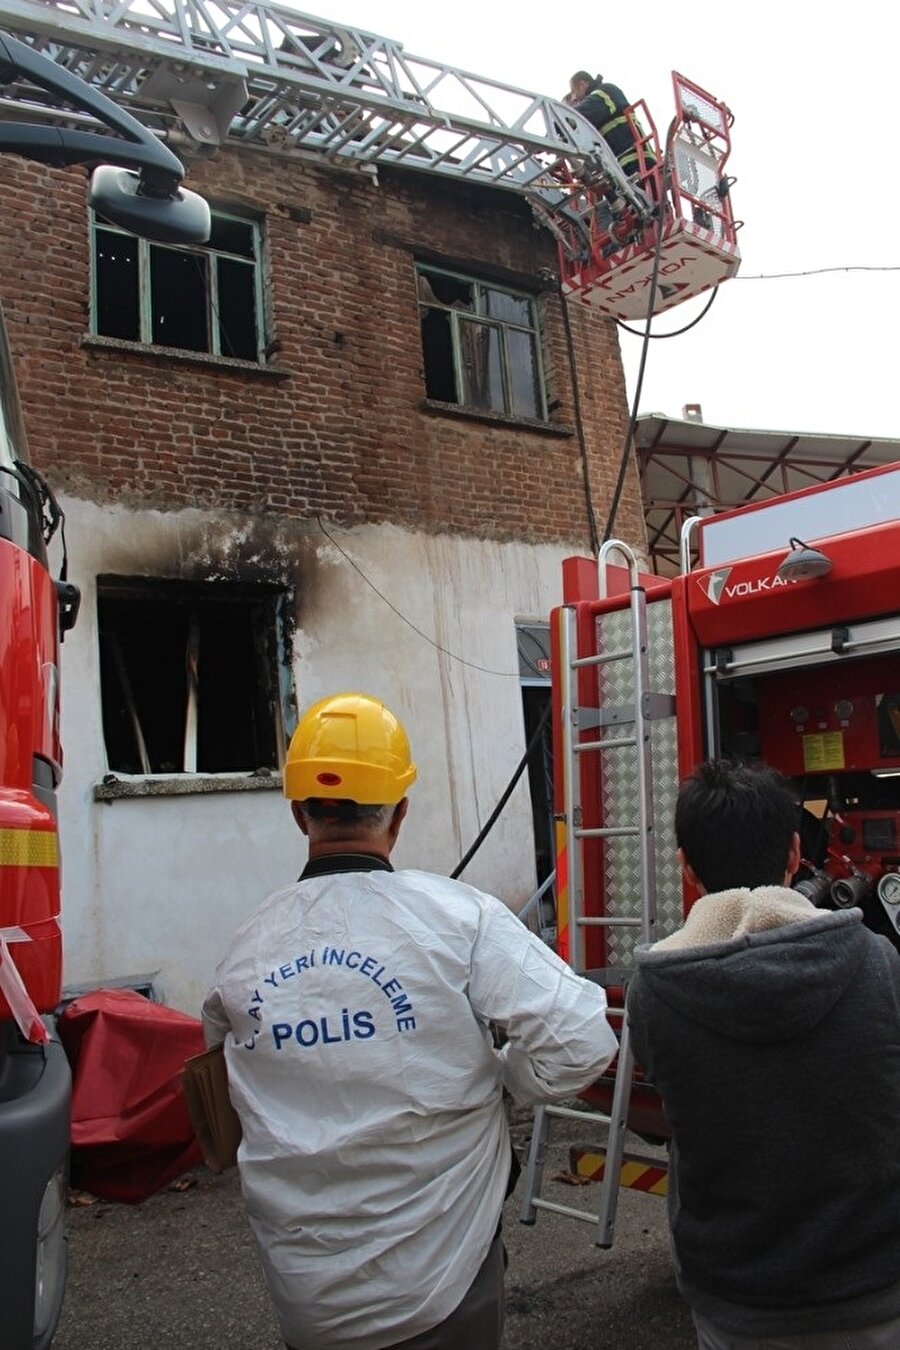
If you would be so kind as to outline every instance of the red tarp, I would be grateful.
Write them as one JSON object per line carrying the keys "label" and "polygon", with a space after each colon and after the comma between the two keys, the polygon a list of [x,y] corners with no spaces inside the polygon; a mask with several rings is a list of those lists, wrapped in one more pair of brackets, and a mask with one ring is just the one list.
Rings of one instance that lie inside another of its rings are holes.
{"label": "red tarp", "polygon": [[58,1031],[73,1072],[72,1133],[72,1185],[106,1199],[137,1203],[161,1189],[186,1170],[201,1163],[202,1156],[191,1126],[181,1088],[180,1075],[185,1059],[205,1050],[200,1021],[126,990],[100,990],[70,1002],[58,1020]]}

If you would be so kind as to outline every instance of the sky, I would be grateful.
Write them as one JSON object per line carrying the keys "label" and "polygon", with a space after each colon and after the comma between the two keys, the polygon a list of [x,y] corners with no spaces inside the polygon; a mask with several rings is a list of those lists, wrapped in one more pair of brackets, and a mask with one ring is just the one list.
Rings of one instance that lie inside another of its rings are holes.
{"label": "sky", "polygon": [[[723,285],[708,315],[683,336],[650,343],[639,410],[681,417],[684,404],[701,404],[704,422],[724,426],[900,439],[900,157],[897,153],[899,9],[888,0],[862,0],[843,6],[808,0],[733,0],[706,6],[649,0],[629,5],[536,5],[530,1],[454,0],[444,6],[419,0],[314,0],[295,9],[397,39],[407,52],[536,92],[563,96],[574,68],[586,67],[619,85],[630,99],[644,98],[662,135],[674,112],[670,72],[678,71],[726,103],[734,114],[730,171],[738,178],[731,194],[742,259],[739,276]],[[703,309],[705,295],[656,318],[652,332],[666,333],[682,327]],[[620,337],[631,399],[634,395],[641,341],[623,332]],[[797,278],[774,274],[835,269]]]}

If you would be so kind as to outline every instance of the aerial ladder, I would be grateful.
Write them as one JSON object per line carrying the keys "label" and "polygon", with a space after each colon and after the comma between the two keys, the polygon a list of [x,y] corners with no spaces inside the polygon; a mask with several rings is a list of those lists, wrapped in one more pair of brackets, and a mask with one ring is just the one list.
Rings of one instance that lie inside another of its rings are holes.
{"label": "aerial ladder", "polygon": [[[675,701],[670,671],[659,666],[661,610],[648,604],[647,583],[628,544],[611,538],[600,547],[594,577],[601,598],[595,607],[565,603],[553,613],[553,697],[557,849],[558,949],[577,973],[606,988],[610,1019],[619,1036],[618,1054],[604,1081],[584,1094],[587,1107],[537,1106],[523,1181],[522,1222],[533,1225],[540,1210],[548,1210],[593,1224],[595,1246],[612,1246],[620,1185],[627,1184],[665,1194],[667,1163],[650,1154],[625,1151],[626,1132],[635,1122],[633,1095],[635,1068],[623,998],[637,944],[652,944],[658,936],[658,885],[665,858],[657,858],[657,819],[653,793],[661,758],[666,760],[665,730],[674,727]],[[597,1214],[541,1196],[553,1120],[570,1119],[606,1138],[596,1151],[573,1149],[573,1171],[601,1179]],[[612,589],[626,599],[614,613],[603,612]],[[606,903],[600,913],[592,889],[602,875]],[[592,570],[587,559],[571,559],[563,570]],[[574,594],[586,578],[569,576],[565,585]]]}
{"label": "aerial ladder", "polygon": [[[557,241],[562,292],[622,320],[668,309],[734,275],[739,264],[726,163],[730,149],[728,109],[679,75],[674,77],[677,113],[663,149],[648,115],[649,134],[635,127],[641,146],[641,171],[629,178],[596,129],[567,104],[409,53],[395,40],[261,0],[0,0],[0,24],[114,100],[181,153],[212,154],[223,144],[289,158],[308,158],[376,176],[380,167],[402,168],[518,193]],[[21,117],[23,106],[55,125],[78,126],[78,112],[61,113],[24,79],[0,86],[0,117]]]}

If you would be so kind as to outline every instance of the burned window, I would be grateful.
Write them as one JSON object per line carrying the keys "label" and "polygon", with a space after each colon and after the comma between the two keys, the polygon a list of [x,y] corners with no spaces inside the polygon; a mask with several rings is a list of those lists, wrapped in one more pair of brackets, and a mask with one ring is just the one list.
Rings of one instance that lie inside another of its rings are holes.
{"label": "burned window", "polygon": [[546,418],[546,408],[541,366],[537,307],[534,297],[422,264],[417,269],[421,326],[427,398],[522,418]]}
{"label": "burned window", "polygon": [[287,594],[282,591],[214,583],[199,585],[101,577],[98,582],[98,613],[103,729],[110,770],[138,774],[216,773],[276,769],[283,762],[284,726],[282,695],[288,681]]}
{"label": "burned window", "polygon": [[255,222],[213,212],[210,240],[203,246],[171,246],[139,239],[94,217],[93,222],[93,280],[92,331],[97,335],[253,361],[262,361],[263,333],[260,282],[260,229]]}

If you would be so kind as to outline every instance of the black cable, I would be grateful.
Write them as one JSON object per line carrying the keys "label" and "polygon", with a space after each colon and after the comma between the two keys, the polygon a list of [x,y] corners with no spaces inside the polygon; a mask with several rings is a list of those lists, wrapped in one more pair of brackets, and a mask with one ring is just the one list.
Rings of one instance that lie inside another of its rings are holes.
{"label": "black cable", "polygon": [[648,336],[653,340],[662,340],[682,335],[698,324],[708,313],[718,293],[718,285],[712,291],[710,298],[698,316],[682,328],[666,333],[655,333],[643,334],[639,331],[630,327],[621,320],[615,319],[619,328],[633,335],[640,337]]}
{"label": "black cable", "polygon": [[222,319],[219,308],[213,299],[212,280],[208,270],[217,265],[218,255],[210,251],[206,251],[203,256],[207,259],[207,268],[202,267],[200,256],[195,251],[183,250],[189,252],[195,263],[199,275],[205,289],[213,320],[217,325],[226,345],[230,350],[220,354],[233,359],[240,359],[235,352],[234,345]]}
{"label": "black cable", "polygon": [[558,292],[562,309],[563,321],[573,388],[573,409],[581,456],[591,549],[595,555],[599,549],[599,536],[590,483],[588,455],[581,409],[579,384],[568,304],[561,287]]}
{"label": "black cable", "polygon": [[450,874],[450,879],[457,879],[477,851],[492,828],[513,791],[542,735],[551,711],[551,702],[548,700],[534,732],[514,773],[497,804],[476,839],[455,868]]}
{"label": "black cable", "polygon": [[[660,207],[658,218],[658,232],[648,300],[646,324],[638,378],[628,430],[620,464],[618,476],[604,535],[604,543],[610,536],[623,486],[636,424],[656,295],[663,239],[663,213]],[[513,791],[542,733],[552,705],[548,702],[537,727],[513,776],[479,835],[450,876],[455,880],[465,868],[492,828]],[[583,458],[586,491],[594,552],[599,551],[596,542],[596,527],[590,494],[586,448],[583,447]],[[579,405],[577,399],[578,384],[571,344],[571,331],[566,310],[564,308],[566,333],[570,352],[575,396],[576,422],[580,428]]]}
{"label": "black cable", "polygon": [[603,537],[604,544],[610,539],[623,489],[635,432],[647,356],[655,303],[664,232],[664,214],[661,204],[658,209],[658,232],[648,300],[646,321],[637,381],[627,433],[622,452],[616,484],[610,506]]}

